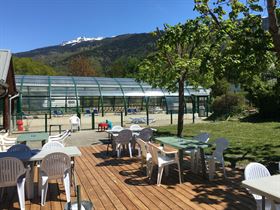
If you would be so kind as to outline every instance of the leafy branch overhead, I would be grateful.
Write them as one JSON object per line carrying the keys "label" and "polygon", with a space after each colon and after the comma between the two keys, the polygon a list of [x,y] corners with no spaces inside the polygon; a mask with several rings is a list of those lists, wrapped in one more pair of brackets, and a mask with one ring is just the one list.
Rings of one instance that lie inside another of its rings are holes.
{"label": "leafy branch overhead", "polygon": [[164,31],[156,31],[155,33],[159,38],[157,42],[157,46],[156,51],[148,56],[139,66],[139,74],[138,78],[149,83],[155,87],[164,87],[171,91],[178,90],[178,82],[181,80],[187,81],[188,83],[196,86],[201,85],[208,86],[212,84],[213,78],[213,66],[204,58],[209,58],[214,49],[218,46],[218,42],[216,42],[214,34],[210,33],[211,27],[209,29],[209,19],[204,19],[198,18],[194,20],[189,20],[184,24],[178,24],[174,26],[166,25],[164,27]]}

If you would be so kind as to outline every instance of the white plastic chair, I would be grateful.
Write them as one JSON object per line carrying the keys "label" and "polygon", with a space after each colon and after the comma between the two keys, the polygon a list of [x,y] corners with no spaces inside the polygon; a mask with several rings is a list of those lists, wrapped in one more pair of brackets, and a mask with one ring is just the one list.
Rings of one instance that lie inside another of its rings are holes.
{"label": "white plastic chair", "polygon": [[[200,154],[200,150],[196,149],[189,149],[184,151],[184,154],[189,155],[190,155],[191,159],[191,171],[195,173],[198,173],[199,168]],[[207,133],[201,133],[196,136],[193,137],[193,139],[198,141],[200,142],[207,143],[209,141],[210,135]]]}
{"label": "white plastic chair", "polygon": [[71,126],[71,131],[73,132],[75,130],[80,130],[80,118],[78,116],[74,115],[73,116],[69,118],[69,119]]}
{"label": "white plastic chair", "polygon": [[[265,166],[261,164],[256,162],[252,162],[247,165],[244,172],[245,178],[245,180],[251,180],[269,176],[271,176],[270,172],[268,170]],[[266,200],[265,204],[265,209],[280,209],[280,205],[275,205],[272,201],[268,200]],[[255,199],[257,205],[257,209],[260,210],[262,209],[262,196],[255,194],[252,193],[252,194]]]}
{"label": "white plastic chair", "polygon": [[70,188],[71,166],[71,161],[69,156],[63,153],[52,153],[43,158],[41,165],[39,169],[40,174],[39,181],[39,186],[41,189],[41,205],[44,206],[45,204],[47,194],[48,186],[48,180],[57,179],[63,179],[67,202],[70,202]]}
{"label": "white plastic chair", "polygon": [[66,131],[66,133],[65,131],[61,137],[56,137],[58,138],[53,137],[49,138],[51,137],[48,138],[48,142],[51,142],[56,141],[62,143],[64,146],[66,143],[66,139],[71,135],[71,131],[69,130]]}
{"label": "white plastic chair", "polygon": [[142,127],[140,125],[136,124],[132,124],[129,129],[133,132],[134,131],[138,131],[142,129]]}
{"label": "white plastic chair", "polygon": [[18,159],[13,157],[7,157],[5,158],[0,158],[0,188],[4,187],[17,186],[18,198],[19,196],[20,209],[23,210],[25,209],[25,188],[24,190],[25,182],[25,177],[27,170],[24,166],[21,160]]}
{"label": "white plastic chair", "polygon": [[223,138],[220,138],[215,141],[215,143],[216,147],[212,155],[208,156],[205,157],[205,160],[208,161],[209,167],[209,180],[212,180],[214,176],[215,168],[216,161],[217,162],[222,164],[224,177],[226,178],[226,174],[224,161],[223,152],[227,149],[229,144],[228,140],[227,140]]}
{"label": "white plastic chair", "polygon": [[146,128],[142,129],[137,137],[138,138],[139,138],[147,142],[150,141],[153,136],[153,130],[150,128]]}
{"label": "white plastic chair", "polygon": [[140,146],[138,152],[138,156],[141,157],[141,167],[142,169],[145,162],[146,164],[146,174],[149,175],[149,171],[152,159],[151,153],[148,150],[147,146],[147,142],[146,142],[139,138],[137,138],[136,141],[139,145]]}
{"label": "white plastic chair", "polygon": [[[181,172],[178,154],[178,151],[171,151],[169,152],[165,151],[159,147],[149,142],[146,144],[148,145],[148,149],[151,154],[152,158],[152,161],[148,170],[149,172],[148,176],[149,176],[150,179],[152,174],[154,164],[155,165],[158,165],[158,172],[157,181],[157,185],[160,186],[163,172],[164,171],[164,167],[172,164],[176,164],[178,165],[179,177],[180,185],[181,183]],[[174,154],[174,157],[167,156],[167,154]]]}
{"label": "white plastic chair", "polygon": [[16,140],[18,139],[14,138],[8,137],[8,133],[4,133],[3,135],[0,135],[0,151],[6,151],[12,146],[16,144]]}
{"label": "white plastic chair", "polygon": [[53,135],[49,136],[49,139],[56,138],[60,138],[68,132],[70,131],[68,130],[63,131],[65,132],[55,135]]}
{"label": "white plastic chair", "polygon": [[63,144],[57,141],[49,141],[51,142],[47,142],[42,148],[42,150],[50,150],[58,148],[62,148],[65,146]]}
{"label": "white plastic chair", "polygon": [[113,138],[113,149],[114,147],[114,143],[117,153],[117,157],[120,157],[121,150],[122,146],[126,146],[127,144],[129,151],[130,156],[132,159],[131,139],[132,141],[132,131],[127,129],[125,129],[120,131],[119,135]]}

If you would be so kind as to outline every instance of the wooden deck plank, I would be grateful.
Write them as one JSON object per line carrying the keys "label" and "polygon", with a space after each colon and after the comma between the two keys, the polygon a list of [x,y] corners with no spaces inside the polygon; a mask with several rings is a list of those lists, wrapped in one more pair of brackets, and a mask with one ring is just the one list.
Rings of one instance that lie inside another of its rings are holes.
{"label": "wooden deck plank", "polygon": [[[75,168],[77,181],[81,186],[82,200],[91,200],[94,204],[95,210],[104,209],[208,209],[212,210],[233,209],[256,209],[255,202],[251,195],[240,185],[243,175],[243,171],[228,170],[228,179],[225,180],[220,176],[213,181],[206,181],[199,175],[192,174],[186,168],[184,171],[184,183],[178,184],[178,173],[176,166],[170,168],[168,177],[163,177],[162,185],[159,188],[156,184],[156,169],[154,172],[152,180],[149,184],[144,171],[140,169],[140,161],[135,157],[131,159],[125,155],[120,158],[110,157],[106,157],[106,145],[94,145],[96,146],[81,147],[82,156],[75,158],[76,164]],[[51,181],[48,192],[46,205],[42,207],[36,190],[35,189],[36,196],[32,201],[26,199],[26,210],[62,210],[66,202],[66,197],[63,184],[59,181]],[[17,196],[11,196],[0,202],[0,209],[7,210],[19,209],[19,205]],[[37,171],[34,176],[36,189],[37,187]],[[71,200],[75,200],[73,191],[72,189]],[[17,193],[14,188],[13,194]]]}
{"label": "wooden deck plank", "polygon": [[[147,207],[142,203],[140,201],[137,197],[137,196],[133,194],[136,192],[131,192],[124,183],[124,182],[117,178],[118,174],[118,171],[116,174],[109,170],[110,166],[107,166],[103,168],[102,171],[100,169],[100,173],[102,173],[102,177],[104,176],[108,176],[108,179],[114,181],[115,184],[117,184],[122,192],[126,197],[123,201],[123,205],[124,205],[129,209],[135,209],[140,207],[140,209],[147,209]],[[94,163],[97,165],[103,162],[98,161]],[[103,166],[98,166],[97,169],[98,170]],[[133,198],[133,202],[132,202],[131,201]],[[134,204],[132,203],[135,202],[137,202]],[[95,159],[92,161],[96,160],[98,159]]]}
{"label": "wooden deck plank", "polygon": [[114,190],[118,187],[113,185],[115,184],[110,182],[113,182],[105,175],[99,172],[95,166],[94,162],[87,153],[87,151],[85,150],[83,150],[84,158],[86,158],[88,162],[87,167],[89,167],[91,170],[92,176],[95,177],[99,177],[98,180],[98,181],[106,194],[111,201],[113,205],[114,205],[116,209],[126,209],[126,208],[119,199],[114,192]]}

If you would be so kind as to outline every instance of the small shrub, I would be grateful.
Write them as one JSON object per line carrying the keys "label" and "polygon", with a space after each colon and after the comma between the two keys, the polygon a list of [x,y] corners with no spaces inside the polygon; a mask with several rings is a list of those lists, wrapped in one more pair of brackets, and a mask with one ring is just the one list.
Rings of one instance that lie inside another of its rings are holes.
{"label": "small shrub", "polygon": [[228,93],[226,94],[225,94],[216,98],[213,102],[212,107],[214,114],[215,118],[227,118],[227,117],[239,114],[244,110],[245,104],[245,97],[242,95],[232,93]]}

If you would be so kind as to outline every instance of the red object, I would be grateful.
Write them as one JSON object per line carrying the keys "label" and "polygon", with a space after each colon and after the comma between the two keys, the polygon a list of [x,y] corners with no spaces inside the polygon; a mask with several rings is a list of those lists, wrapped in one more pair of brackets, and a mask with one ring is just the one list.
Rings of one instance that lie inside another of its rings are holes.
{"label": "red object", "polygon": [[98,131],[106,131],[104,130],[108,129],[108,124],[106,123],[99,123],[98,126]]}
{"label": "red object", "polygon": [[23,121],[21,120],[17,120],[16,122],[18,130],[19,131],[23,131],[24,130],[23,127]]}

